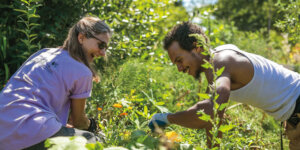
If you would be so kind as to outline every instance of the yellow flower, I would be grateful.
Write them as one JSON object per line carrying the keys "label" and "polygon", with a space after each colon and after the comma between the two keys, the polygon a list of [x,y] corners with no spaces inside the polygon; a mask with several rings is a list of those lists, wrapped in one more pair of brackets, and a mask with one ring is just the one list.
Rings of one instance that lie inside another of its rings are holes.
{"label": "yellow flower", "polygon": [[122,108],[122,105],[120,104],[114,104],[113,107],[118,108]]}
{"label": "yellow flower", "polygon": [[124,138],[127,139],[128,139],[128,138],[131,134],[129,131],[125,131],[124,134]]}
{"label": "yellow flower", "polygon": [[184,105],[184,103],[177,103],[176,106],[180,106]]}
{"label": "yellow flower", "polygon": [[129,107],[127,108],[131,110],[132,108],[133,107]]}
{"label": "yellow flower", "polygon": [[169,131],[171,132],[166,132],[166,136],[168,139],[169,140],[173,142],[181,142],[182,140],[180,136],[181,135],[179,135],[174,131]]}

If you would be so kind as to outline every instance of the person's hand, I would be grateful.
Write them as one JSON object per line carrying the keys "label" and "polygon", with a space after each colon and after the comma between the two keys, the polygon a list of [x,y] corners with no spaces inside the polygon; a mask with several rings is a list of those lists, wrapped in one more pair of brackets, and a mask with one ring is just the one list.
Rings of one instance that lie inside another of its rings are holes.
{"label": "person's hand", "polygon": [[68,128],[73,128],[75,127],[71,124],[67,123],[66,126]]}
{"label": "person's hand", "polygon": [[70,114],[66,125],[67,128],[74,128],[72,117]]}
{"label": "person's hand", "polygon": [[152,130],[150,131],[154,132],[156,127],[164,128],[170,124],[170,123],[167,118],[167,116],[171,113],[158,113],[154,115],[153,116],[148,125],[148,127]]}

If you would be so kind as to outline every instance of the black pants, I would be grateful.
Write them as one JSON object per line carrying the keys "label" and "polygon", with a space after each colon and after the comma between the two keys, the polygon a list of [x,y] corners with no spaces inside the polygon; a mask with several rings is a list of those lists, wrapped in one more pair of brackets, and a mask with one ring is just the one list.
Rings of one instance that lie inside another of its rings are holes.
{"label": "black pants", "polygon": [[297,113],[300,113],[300,95],[296,101],[296,106],[294,110],[292,115],[291,116],[287,121],[289,123],[293,125],[294,127],[297,126],[297,125],[300,121],[300,119],[297,115]]}
{"label": "black pants", "polygon": [[[93,133],[84,130],[80,130],[75,128],[68,128],[63,126],[59,131],[49,138],[53,137],[64,136],[82,136],[86,138],[87,139],[87,143],[96,143],[96,141],[99,141]],[[48,148],[45,148],[44,143],[46,141],[43,141],[39,143],[24,149],[25,150],[45,150]]]}

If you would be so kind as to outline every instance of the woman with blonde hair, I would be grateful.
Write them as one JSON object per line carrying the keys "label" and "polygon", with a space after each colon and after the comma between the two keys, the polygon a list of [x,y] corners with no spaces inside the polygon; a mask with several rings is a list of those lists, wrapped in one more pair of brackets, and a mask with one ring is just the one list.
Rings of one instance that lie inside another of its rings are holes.
{"label": "woman with blonde hair", "polygon": [[10,79],[0,94],[0,149],[8,149],[12,150],[19,149],[45,149],[44,142],[48,137],[63,136],[70,136],[79,135],[83,136],[90,142],[96,142],[96,138],[93,133],[97,128],[95,120],[88,118],[85,113],[85,109],[86,99],[91,96],[92,88],[92,79],[98,76],[91,66],[95,57],[105,56],[108,44],[111,37],[111,30],[107,24],[95,17],[85,17],[80,20],[70,29],[67,37],[62,47],[58,48],[49,48],[43,49],[30,56]]}

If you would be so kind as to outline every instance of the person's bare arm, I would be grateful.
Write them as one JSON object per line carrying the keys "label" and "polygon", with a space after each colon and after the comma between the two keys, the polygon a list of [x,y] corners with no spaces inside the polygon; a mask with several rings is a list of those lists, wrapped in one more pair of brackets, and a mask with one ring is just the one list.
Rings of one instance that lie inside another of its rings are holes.
{"label": "person's bare arm", "polygon": [[72,125],[76,128],[81,129],[85,129],[85,130],[89,128],[90,122],[86,115],[85,110],[86,99],[72,99],[71,102],[71,111],[70,116],[72,119]]}
{"label": "person's bare arm", "polygon": [[197,112],[200,110],[204,110],[205,113],[211,115],[213,114],[213,109],[212,111],[213,106],[212,101],[208,100],[205,100],[201,101],[196,104],[188,109],[184,111],[183,111],[168,115],[168,119],[171,124],[176,124],[185,127],[196,129],[206,128],[209,127],[210,124],[207,122],[199,119],[199,115],[197,115]]}
{"label": "person's bare arm", "polygon": [[[199,115],[196,113],[200,110],[204,110],[204,112],[212,117],[213,117],[213,102],[210,100],[203,100],[188,109],[187,110],[168,115],[168,119],[171,123],[190,128],[198,129],[210,127],[210,123],[207,122],[199,119]],[[217,100],[217,103],[221,104],[227,102],[229,97],[230,91],[230,80],[228,76],[224,75],[217,79],[217,86],[218,84],[216,91],[219,96]],[[224,110],[223,110],[219,112],[219,117],[223,117]]]}

